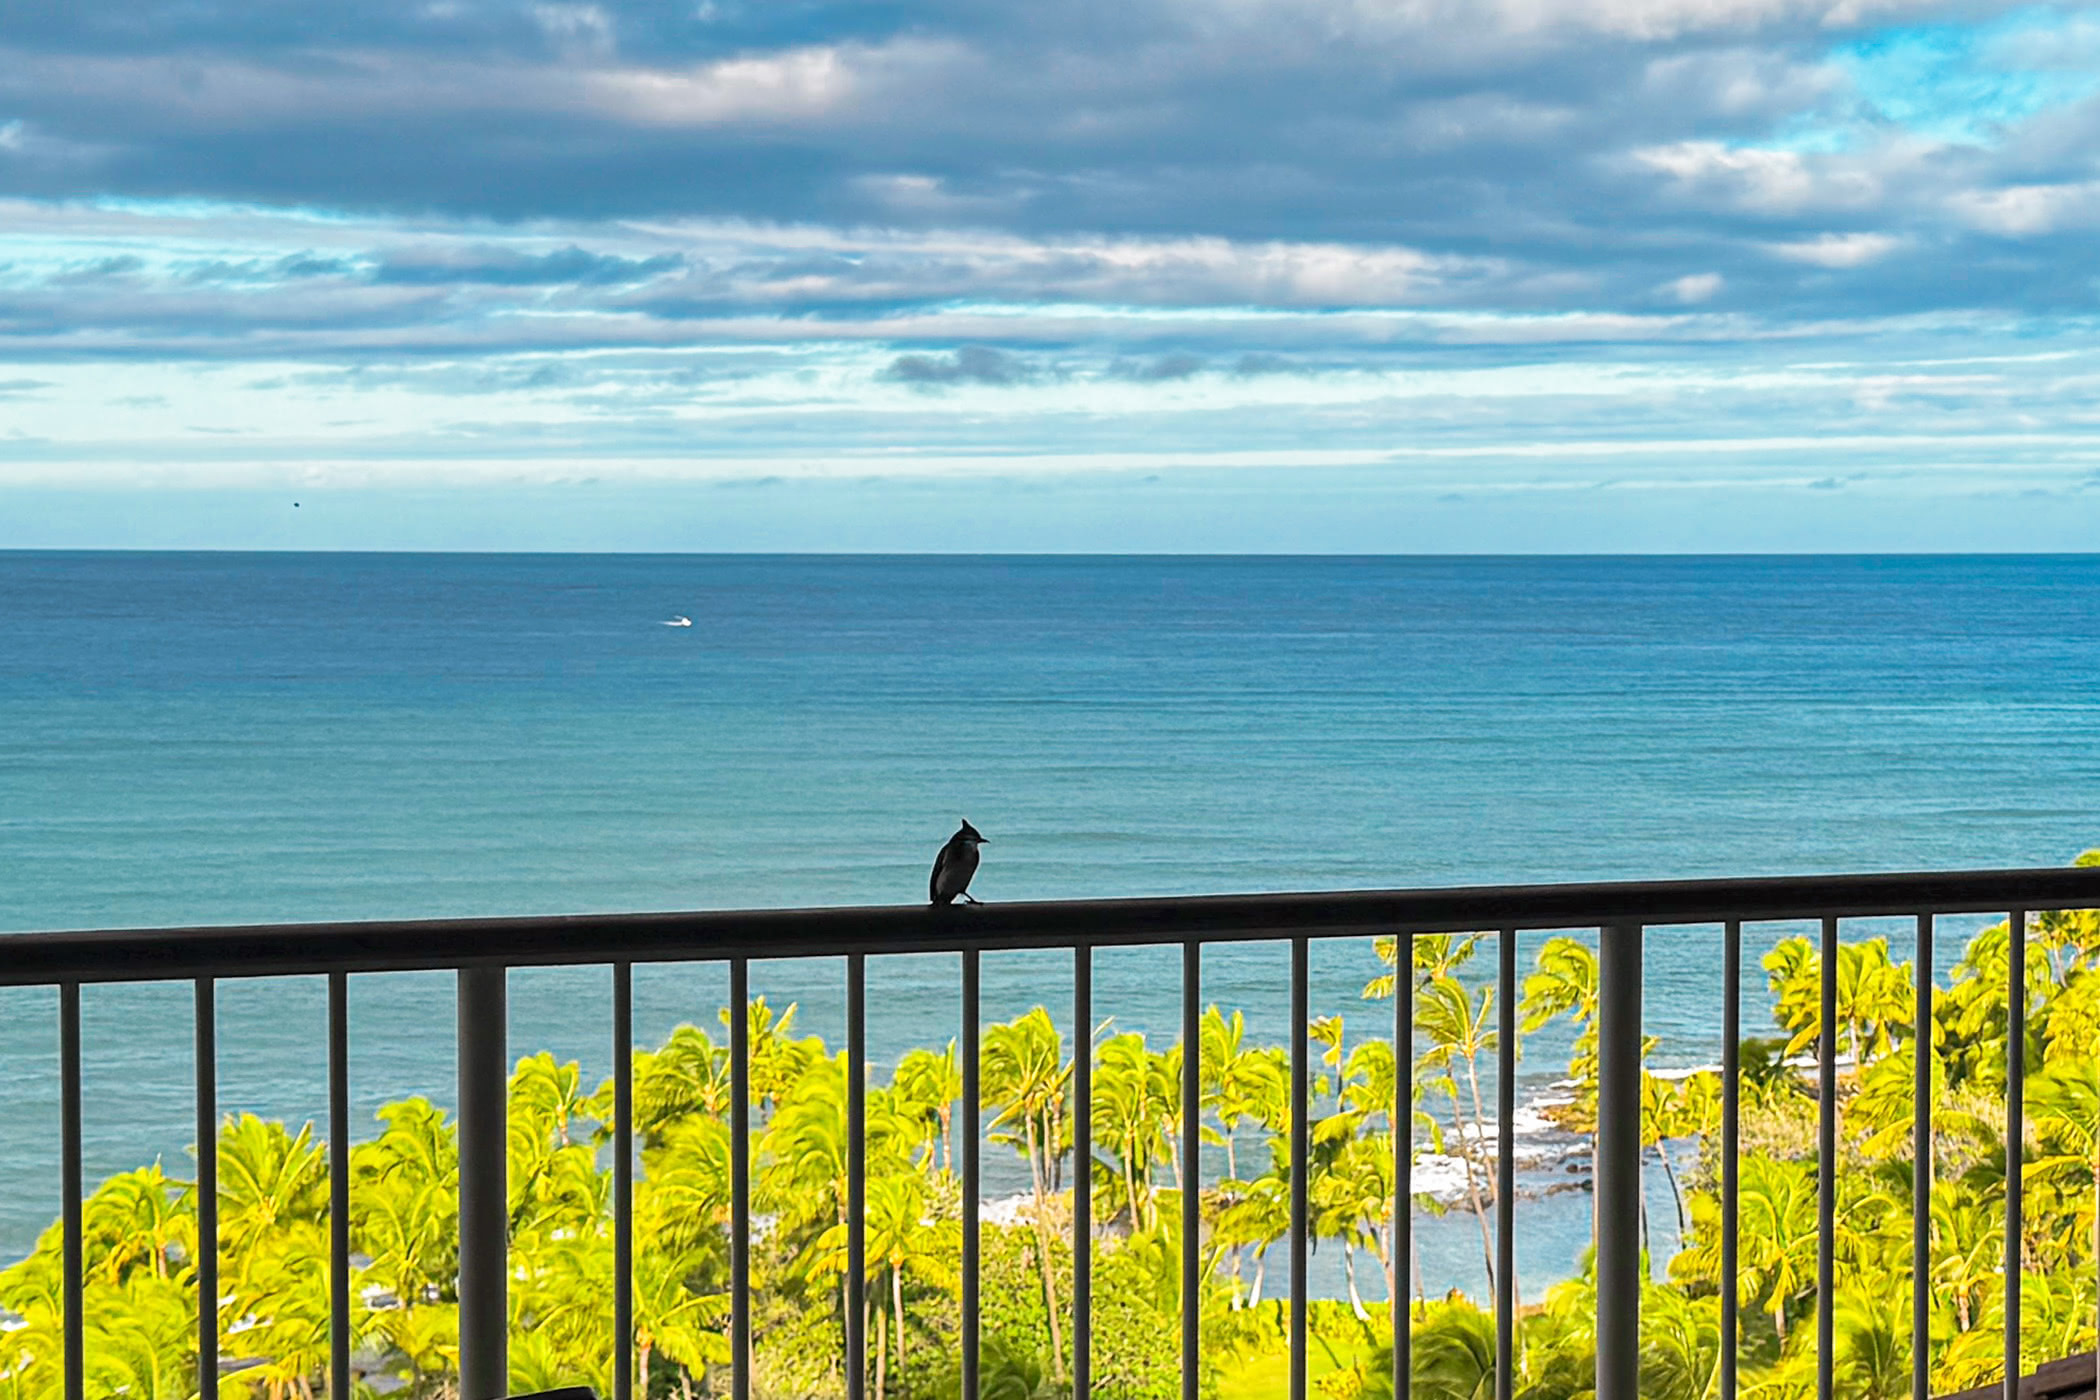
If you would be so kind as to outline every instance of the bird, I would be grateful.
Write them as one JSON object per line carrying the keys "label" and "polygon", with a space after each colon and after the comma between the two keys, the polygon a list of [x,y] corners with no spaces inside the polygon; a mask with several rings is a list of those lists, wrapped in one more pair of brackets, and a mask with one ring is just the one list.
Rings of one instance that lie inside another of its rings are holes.
{"label": "bird", "polygon": [[967,887],[979,865],[979,847],[986,839],[964,818],[958,831],[943,845],[936,858],[929,878],[929,898],[933,905],[948,905],[959,897],[972,905],[979,902],[967,893]]}

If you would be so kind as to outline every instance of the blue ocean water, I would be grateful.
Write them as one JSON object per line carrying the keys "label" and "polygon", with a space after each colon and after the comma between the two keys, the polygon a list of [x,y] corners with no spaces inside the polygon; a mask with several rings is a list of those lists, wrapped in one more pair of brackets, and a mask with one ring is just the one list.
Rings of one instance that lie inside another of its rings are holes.
{"label": "blue ocean water", "polygon": [[[1488,559],[669,557],[0,553],[0,929],[917,901],[933,851],[964,815],[991,837],[975,891],[987,899],[2063,863],[2100,839],[2100,560],[2092,557]],[[89,1178],[163,1156],[177,1175],[190,1138],[189,988],[118,984],[85,993]],[[0,989],[0,1259],[16,1257],[58,1210],[54,993]],[[288,979],[221,987],[222,1107],[305,1119],[323,1106],[322,987]],[[359,1114],[410,1091],[451,1100],[451,984],[443,975],[353,980],[353,1090]],[[1716,1057],[1719,956],[1711,929],[1650,937],[1647,1019],[1672,1064]],[[513,1052],[546,1047],[602,1076],[611,1032],[603,969],[513,974]],[[954,1034],[954,959],[879,959],[870,974],[876,1057]],[[1115,1027],[1171,1034],[1180,1015],[1174,963],[1137,950],[1102,955],[1096,1002]],[[1257,1038],[1283,1038],[1284,950],[1214,950],[1205,966],[1205,999],[1244,1008]],[[683,1018],[712,1024],[725,979],[705,964],[638,974],[636,1041],[650,1044]],[[1586,1230],[1586,1196],[1539,1196],[1522,1204],[1525,1286],[1562,1274]],[[836,1042],[843,975],[833,961],[762,966],[754,984]],[[1358,996],[1375,964],[1361,944],[1316,948],[1316,1001],[1369,1035],[1383,1014]],[[1013,955],[987,965],[988,1014],[1067,996],[1070,959]],[[1468,1221],[1423,1225],[1430,1287],[1469,1280]],[[1555,1078],[1566,1038],[1547,1032],[1526,1043],[1527,1095]]]}

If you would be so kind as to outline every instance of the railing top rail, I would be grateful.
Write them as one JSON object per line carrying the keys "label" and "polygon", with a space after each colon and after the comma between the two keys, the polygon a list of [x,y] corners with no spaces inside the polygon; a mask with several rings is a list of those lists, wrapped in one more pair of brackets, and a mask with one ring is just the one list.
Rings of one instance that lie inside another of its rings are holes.
{"label": "railing top rail", "polygon": [[83,931],[0,935],[0,985],[452,968],[480,964],[543,965],[705,960],[741,955],[765,958],[883,953],[1232,941],[1492,929],[1590,928],[1613,924],[1674,925],[1860,916],[2100,907],[2100,868],[2029,869],[1442,888],[1030,902],[944,908],[912,906],[616,914]]}

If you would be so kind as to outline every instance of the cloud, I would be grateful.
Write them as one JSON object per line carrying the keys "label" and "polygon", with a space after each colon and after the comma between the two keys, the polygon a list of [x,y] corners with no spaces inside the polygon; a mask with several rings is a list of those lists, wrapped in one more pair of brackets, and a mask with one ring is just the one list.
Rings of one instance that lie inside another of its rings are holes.
{"label": "cloud", "polygon": [[920,387],[933,387],[972,384],[1004,386],[1025,382],[1034,377],[1029,367],[1014,355],[984,346],[964,346],[945,357],[925,354],[900,355],[892,361],[885,373],[890,379]]}
{"label": "cloud", "polygon": [[1111,365],[1109,372],[1116,377],[1143,383],[1156,383],[1187,379],[1206,368],[1207,362],[1202,356],[1184,352],[1171,352],[1146,361],[1133,363],[1120,360]]}
{"label": "cloud", "polygon": [[1695,305],[1709,301],[1723,288],[1724,280],[1719,273],[1708,272],[1684,276],[1667,283],[1661,290],[1665,297],[1685,305]]}
{"label": "cloud", "polygon": [[1783,259],[1829,269],[1848,269],[1862,267],[1880,260],[1902,245],[1903,239],[1888,234],[1855,232],[1846,234],[1826,233],[1811,239],[1771,244],[1772,252]]}
{"label": "cloud", "polygon": [[[1145,444],[1147,472],[1218,453],[1508,454],[1758,438],[1871,444],[1926,419],[1951,442],[1904,448],[1907,461],[2066,461],[2100,421],[2100,373],[2083,347],[2100,302],[2088,248],[2100,218],[2100,98],[2087,90],[2100,23],[2080,13],[1934,0],[1150,0],[1035,7],[918,0],[875,6],[567,0],[252,8],[150,0],[79,0],[13,15],[0,56],[0,360],[49,387],[9,400],[9,425],[105,471],[206,471],[206,462],[304,462],[348,474],[406,462],[538,460],[609,479],[737,458],[744,477],[791,476],[815,456],[894,474],[915,460],[1105,462]],[[1797,487],[1835,472],[1792,446],[1759,460]],[[1938,362],[1982,357],[2018,366],[1960,373]],[[997,415],[955,412],[973,393],[1000,401]]]}
{"label": "cloud", "polygon": [[412,248],[390,252],[376,267],[372,276],[376,282],[415,285],[475,284],[483,283],[501,286],[542,286],[562,284],[602,286],[638,283],[679,271],[685,260],[674,252],[639,258],[589,252],[573,244],[553,251],[538,254],[500,246]]}

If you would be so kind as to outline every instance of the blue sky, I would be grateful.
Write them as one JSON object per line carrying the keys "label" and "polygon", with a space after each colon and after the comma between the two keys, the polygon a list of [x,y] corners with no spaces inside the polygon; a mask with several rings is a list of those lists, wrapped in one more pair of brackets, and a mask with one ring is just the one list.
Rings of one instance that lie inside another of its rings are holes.
{"label": "blue sky", "polygon": [[2100,517],[2100,9],[1874,0],[895,0],[363,0],[313,7],[258,0],[0,0],[0,547],[1332,550],[2083,549]]}

